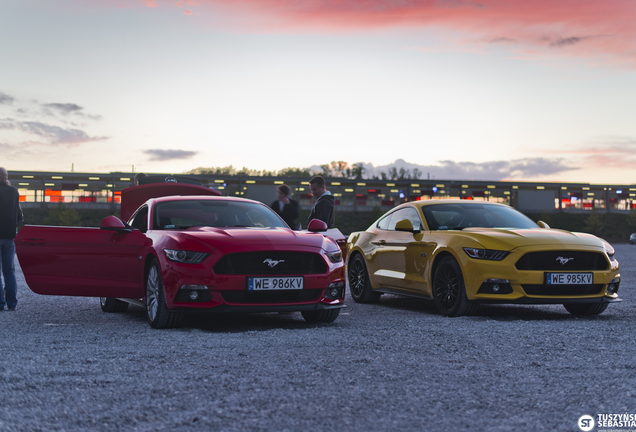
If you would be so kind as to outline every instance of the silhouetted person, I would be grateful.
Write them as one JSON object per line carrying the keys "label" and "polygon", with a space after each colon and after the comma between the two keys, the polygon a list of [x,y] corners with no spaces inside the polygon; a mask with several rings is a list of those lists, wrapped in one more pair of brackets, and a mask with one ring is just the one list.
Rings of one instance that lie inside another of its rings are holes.
{"label": "silhouetted person", "polygon": [[17,232],[17,228],[23,220],[23,214],[19,202],[19,192],[14,187],[10,186],[8,179],[8,171],[4,168],[0,166],[0,261],[1,271],[4,281],[4,287],[0,277],[0,311],[4,310],[6,304],[9,311],[15,311],[17,306],[17,284],[14,265],[15,247],[14,240]]}
{"label": "silhouetted person", "polygon": [[333,228],[335,219],[335,209],[334,211],[335,198],[330,192],[326,190],[325,179],[321,176],[314,176],[310,181],[310,188],[312,195],[317,199],[312,209],[308,219],[307,224],[313,219],[318,219],[323,221],[327,224],[328,228]]}
{"label": "silhouetted person", "polygon": [[270,206],[287,224],[293,230],[299,229],[299,206],[298,202],[290,198],[289,197],[291,190],[289,186],[284,184],[277,186],[277,200],[273,202]]}
{"label": "silhouetted person", "polygon": [[134,184],[135,186],[140,185],[141,178],[142,179],[147,177],[147,174],[143,173],[137,173],[134,178]]}

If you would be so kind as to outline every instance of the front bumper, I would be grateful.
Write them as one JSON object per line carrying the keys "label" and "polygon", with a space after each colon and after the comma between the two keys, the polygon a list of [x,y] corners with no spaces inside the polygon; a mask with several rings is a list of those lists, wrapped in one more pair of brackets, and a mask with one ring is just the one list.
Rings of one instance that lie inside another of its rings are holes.
{"label": "front bumper", "polygon": [[587,298],[538,298],[522,297],[524,298],[512,299],[481,299],[473,300],[472,303],[485,304],[574,304],[597,303],[611,303],[622,302],[622,299],[605,297]]}
{"label": "front bumper", "polygon": [[176,307],[170,310],[192,313],[256,313],[279,312],[294,312],[311,311],[337,309],[346,308],[347,306],[343,303],[332,304],[320,303],[315,304],[295,305],[258,305],[260,306],[249,305],[245,306],[241,305],[231,305],[223,304],[215,307],[203,309],[194,309],[190,307]]}

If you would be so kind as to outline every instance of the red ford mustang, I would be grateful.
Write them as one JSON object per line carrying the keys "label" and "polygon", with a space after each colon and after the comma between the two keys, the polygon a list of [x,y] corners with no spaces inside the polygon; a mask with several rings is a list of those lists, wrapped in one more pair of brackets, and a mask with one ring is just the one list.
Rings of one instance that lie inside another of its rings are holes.
{"label": "red ford mustang", "polygon": [[[190,311],[239,312],[287,312],[300,311],[307,322],[333,322],[344,305],[345,281],[343,255],[336,241],[326,233],[326,225],[316,219],[305,232],[292,231],[270,208],[258,202],[239,198],[200,195],[178,196],[172,195],[149,199],[134,212],[126,224],[114,216],[105,217],[99,228],[32,226],[25,226],[16,238],[17,254],[28,285],[38,294],[100,297],[102,309],[107,312],[125,311],[130,303],[145,306],[150,325],[155,328],[178,327],[184,312]],[[123,192],[145,189],[148,195],[163,196],[178,185],[138,185]],[[190,193],[198,193],[205,188],[192,186]],[[178,184],[181,190],[189,185]],[[122,215],[127,207],[122,204]]]}

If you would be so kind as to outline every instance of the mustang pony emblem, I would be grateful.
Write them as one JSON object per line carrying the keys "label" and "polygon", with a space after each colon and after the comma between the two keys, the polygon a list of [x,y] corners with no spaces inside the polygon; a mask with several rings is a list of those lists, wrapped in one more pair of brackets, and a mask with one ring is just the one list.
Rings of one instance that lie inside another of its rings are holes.
{"label": "mustang pony emblem", "polygon": [[284,262],[286,260],[273,260],[268,258],[263,261],[263,263],[265,263],[270,267],[268,268],[273,268],[280,263]]}
{"label": "mustang pony emblem", "polygon": [[560,256],[556,258],[557,262],[558,260],[560,264],[564,265],[570,261],[574,259],[575,258],[565,258]]}

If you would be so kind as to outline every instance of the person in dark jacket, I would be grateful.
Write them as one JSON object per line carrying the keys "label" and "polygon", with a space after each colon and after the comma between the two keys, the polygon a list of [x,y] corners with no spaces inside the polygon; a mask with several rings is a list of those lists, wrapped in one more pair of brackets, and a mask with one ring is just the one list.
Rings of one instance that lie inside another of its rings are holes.
{"label": "person in dark jacket", "polygon": [[8,175],[6,168],[0,167],[0,262],[1,272],[4,279],[4,287],[0,277],[0,311],[4,311],[5,303],[9,311],[15,311],[17,306],[17,284],[14,265],[15,247],[14,240],[17,232],[17,228],[23,220],[23,214],[19,202],[19,192],[9,184]]}
{"label": "person in dark jacket", "polygon": [[299,225],[299,206],[298,202],[290,198],[289,197],[291,190],[289,186],[284,184],[277,186],[277,200],[272,203],[270,207],[284,220],[291,229],[295,230],[300,229]]}
{"label": "person in dark jacket", "polygon": [[333,228],[335,219],[335,209],[334,211],[335,198],[330,192],[326,190],[326,186],[324,178],[321,176],[314,176],[310,181],[310,188],[312,195],[317,199],[312,209],[308,219],[307,224],[313,219],[318,219],[323,221],[327,224],[328,228]]}

